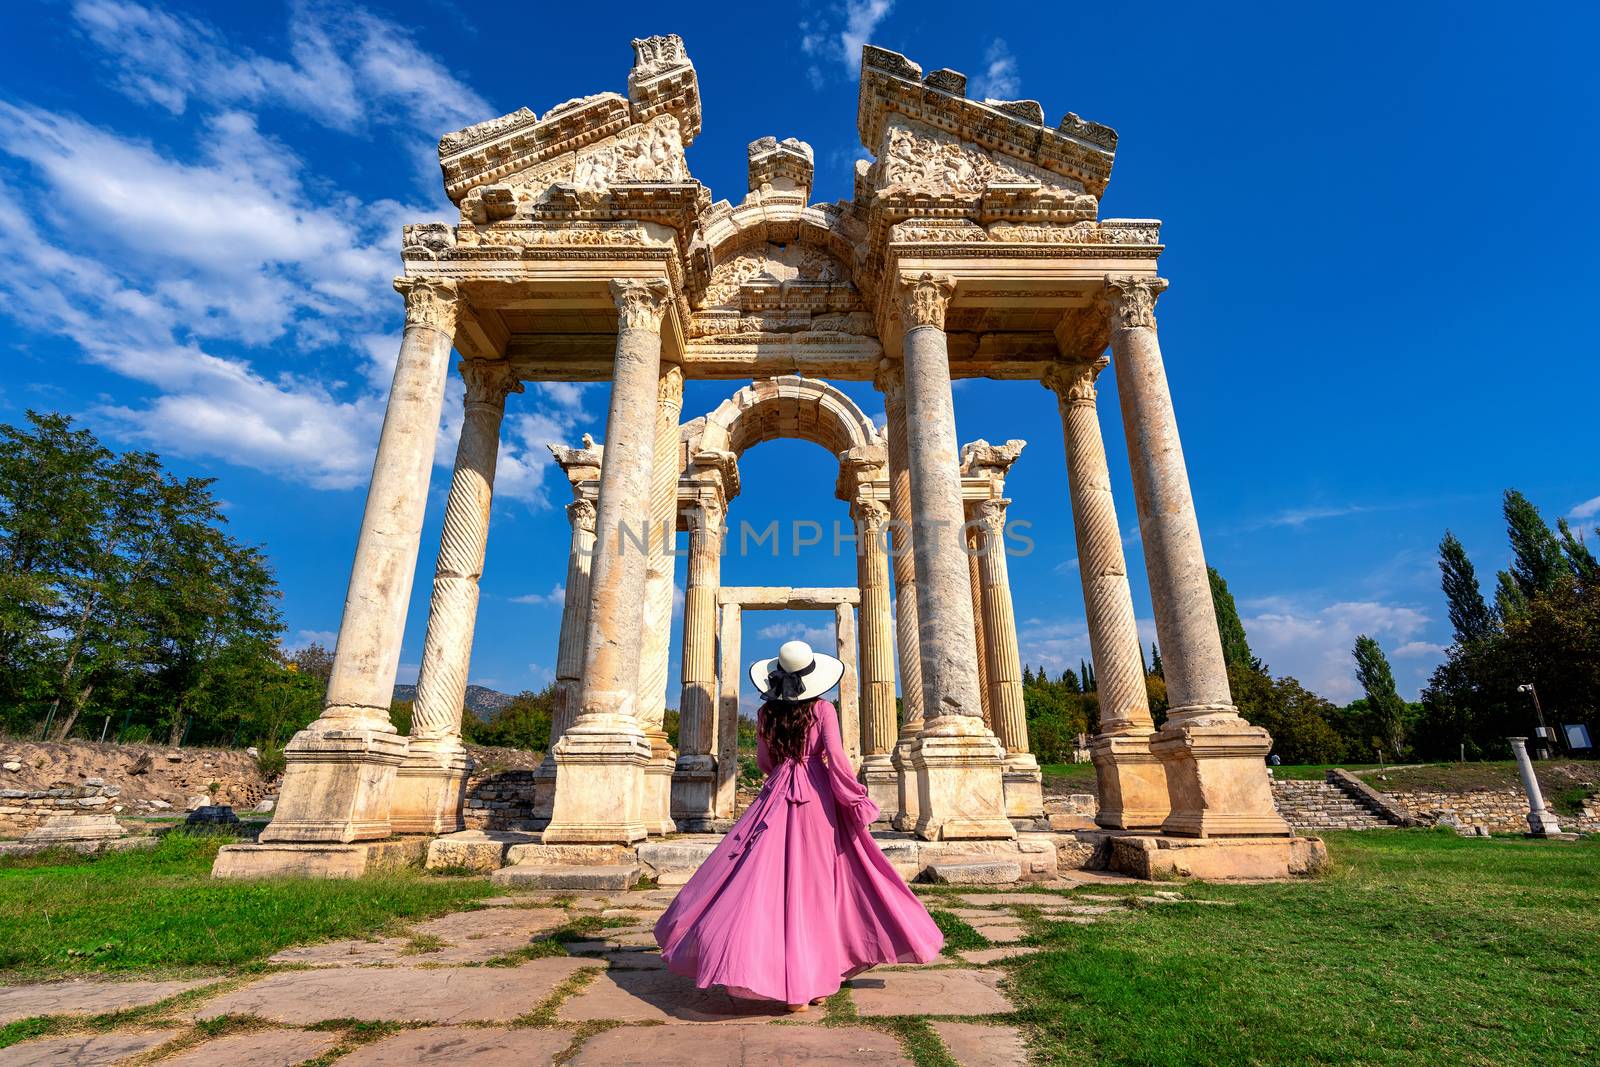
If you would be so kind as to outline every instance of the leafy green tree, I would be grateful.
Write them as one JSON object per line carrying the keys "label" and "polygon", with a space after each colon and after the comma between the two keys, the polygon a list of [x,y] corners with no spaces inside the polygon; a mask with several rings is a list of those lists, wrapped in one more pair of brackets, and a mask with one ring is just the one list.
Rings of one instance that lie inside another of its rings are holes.
{"label": "leafy green tree", "polygon": [[1332,703],[1305,688],[1293,677],[1274,678],[1250,666],[1237,664],[1229,667],[1229,678],[1235,701],[1247,720],[1266,729],[1273,738],[1273,750],[1283,762],[1294,764],[1318,764],[1335,763],[1345,758],[1350,745],[1332,723],[1340,711]]}
{"label": "leafy green tree", "polygon": [[474,744],[515,748],[531,751],[543,751],[549,747],[556,688],[553,684],[540,691],[523,691],[485,721],[468,712],[463,719],[463,739]]}
{"label": "leafy green tree", "polygon": [[1533,504],[1517,490],[1509,489],[1505,491],[1503,509],[1513,556],[1511,573],[1525,599],[1550,591],[1558,580],[1568,569],[1560,544]]}
{"label": "leafy green tree", "polygon": [[1497,572],[1495,599],[1495,612],[1499,620],[1504,623],[1520,615],[1526,608],[1528,601],[1527,595],[1510,572],[1503,570]]}
{"label": "leafy green tree", "polygon": [[1251,667],[1259,671],[1262,667],[1252,654],[1235,601],[1225,581],[1215,567],[1208,567],[1207,571],[1211,590],[1215,614],[1225,662],[1229,665],[1240,664]]}
{"label": "leafy green tree", "polygon": [[1558,527],[1562,549],[1574,577],[1581,583],[1592,584],[1600,582],[1600,562],[1589,548],[1581,535],[1574,534],[1565,518],[1559,518]]}
{"label": "leafy green tree", "polygon": [[1378,642],[1370,636],[1363,634],[1357,637],[1353,652],[1358,680],[1361,685],[1385,746],[1397,757],[1402,753],[1405,738],[1406,704],[1398,695],[1390,665]]}
{"label": "leafy green tree", "polygon": [[1488,637],[1493,631],[1493,618],[1483,597],[1473,565],[1460,541],[1447,529],[1439,546],[1439,564],[1449,617],[1454,630],[1456,642],[1462,645]]}

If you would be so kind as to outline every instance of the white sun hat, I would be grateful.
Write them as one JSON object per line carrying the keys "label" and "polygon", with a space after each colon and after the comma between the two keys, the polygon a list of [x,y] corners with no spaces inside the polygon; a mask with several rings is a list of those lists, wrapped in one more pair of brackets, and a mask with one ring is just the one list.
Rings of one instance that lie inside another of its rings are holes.
{"label": "white sun hat", "polygon": [[799,639],[783,643],[777,657],[755,661],[748,670],[751,681],[764,699],[796,702],[814,699],[834,688],[840,682],[845,666],[837,657],[814,652],[809,644]]}

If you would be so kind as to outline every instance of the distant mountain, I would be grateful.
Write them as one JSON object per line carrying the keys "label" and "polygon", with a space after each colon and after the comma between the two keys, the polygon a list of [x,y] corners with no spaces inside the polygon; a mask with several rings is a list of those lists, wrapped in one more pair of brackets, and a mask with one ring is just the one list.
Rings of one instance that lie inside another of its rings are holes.
{"label": "distant mountain", "polygon": [[[486,719],[509,704],[514,699],[513,695],[478,685],[468,685],[464,702],[466,707],[480,718]],[[395,685],[393,700],[410,702],[415,700],[416,690],[415,685]]]}

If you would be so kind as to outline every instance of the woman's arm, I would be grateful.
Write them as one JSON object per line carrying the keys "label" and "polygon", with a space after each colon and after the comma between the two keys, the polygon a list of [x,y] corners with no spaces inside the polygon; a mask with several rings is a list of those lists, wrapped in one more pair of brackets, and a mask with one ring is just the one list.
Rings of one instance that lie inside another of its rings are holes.
{"label": "woman's arm", "polygon": [[816,706],[830,783],[837,804],[842,811],[849,813],[851,819],[862,826],[869,825],[879,817],[879,808],[869,797],[865,788],[854,776],[849,758],[843,748],[836,710],[831,703],[820,701]]}

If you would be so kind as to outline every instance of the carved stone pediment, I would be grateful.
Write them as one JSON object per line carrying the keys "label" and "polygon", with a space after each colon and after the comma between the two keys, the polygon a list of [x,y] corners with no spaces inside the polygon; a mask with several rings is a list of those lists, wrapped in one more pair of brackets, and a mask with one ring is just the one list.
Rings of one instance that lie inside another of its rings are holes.
{"label": "carved stone pediment", "polygon": [[881,191],[900,187],[916,193],[980,195],[993,184],[1027,184],[1073,194],[1085,192],[1081,182],[1052,173],[1034,165],[1010,159],[984,150],[977,144],[913,121],[895,119],[887,125],[884,149],[876,168],[873,182]]}
{"label": "carved stone pediment", "polygon": [[840,305],[834,310],[847,310],[859,303],[848,268],[827,250],[812,245],[768,243],[750,246],[717,265],[697,306],[706,308],[721,307],[750,307],[753,302],[746,298],[747,290],[766,295],[788,283],[819,285],[830,290],[830,303]]}

